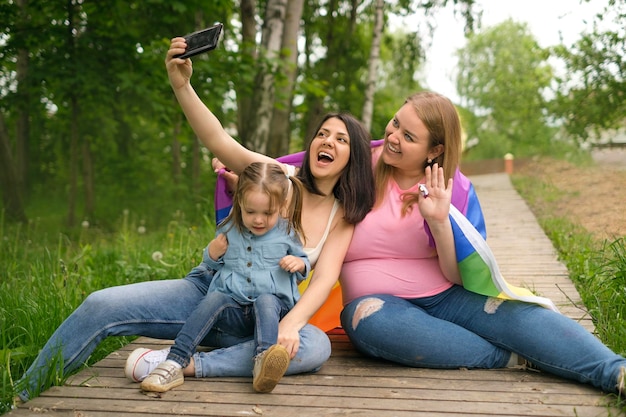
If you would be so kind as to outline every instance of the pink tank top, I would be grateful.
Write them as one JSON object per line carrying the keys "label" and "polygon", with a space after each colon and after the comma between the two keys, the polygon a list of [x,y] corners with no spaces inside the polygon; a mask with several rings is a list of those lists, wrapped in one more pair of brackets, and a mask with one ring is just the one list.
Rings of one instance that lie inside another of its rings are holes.
{"label": "pink tank top", "polygon": [[401,214],[402,206],[401,195],[405,192],[417,192],[418,185],[404,191],[400,189],[394,180],[390,180],[387,189],[385,201],[369,213],[364,220],[356,225],[351,243],[344,261],[340,277],[345,305],[359,296],[378,294],[389,294],[404,298],[418,298],[437,294],[455,285],[447,280],[440,269],[436,250],[429,246],[427,234],[424,229],[424,221],[416,205],[403,218]]}

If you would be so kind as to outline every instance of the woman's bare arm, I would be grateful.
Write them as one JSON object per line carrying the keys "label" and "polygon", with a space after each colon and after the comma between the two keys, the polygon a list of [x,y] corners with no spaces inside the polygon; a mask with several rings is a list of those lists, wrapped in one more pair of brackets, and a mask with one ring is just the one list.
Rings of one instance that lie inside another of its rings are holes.
{"label": "woman's bare arm", "polygon": [[186,44],[183,38],[174,38],[167,53],[166,64],[169,80],[175,95],[187,119],[195,133],[203,144],[220,160],[238,175],[249,164],[256,161],[270,162],[274,161],[273,159],[245,148],[227,133],[218,119],[200,99],[191,85],[190,80],[192,73],[192,63],[190,59],[173,58],[173,56],[181,53],[185,50]]}
{"label": "woman's bare arm", "polygon": [[329,234],[314,269],[309,285],[293,308],[279,323],[278,343],[286,347],[293,359],[299,348],[299,331],[319,309],[324,303],[338,279],[342,266],[344,258],[352,238],[354,226],[341,220]]}
{"label": "woman's bare arm", "polygon": [[433,168],[427,167],[425,171],[425,182],[428,192],[428,197],[420,197],[418,202],[420,211],[424,218],[427,222],[436,245],[440,268],[447,279],[456,284],[462,285],[462,281],[457,263],[453,232],[448,213],[450,208],[453,183],[451,178],[447,183],[444,177],[443,168],[439,167],[436,163]]}

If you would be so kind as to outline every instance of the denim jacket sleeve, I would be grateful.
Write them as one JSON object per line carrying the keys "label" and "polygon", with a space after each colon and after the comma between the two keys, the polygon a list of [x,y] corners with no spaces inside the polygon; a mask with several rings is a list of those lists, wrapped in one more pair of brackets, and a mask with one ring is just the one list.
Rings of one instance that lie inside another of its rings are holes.
{"label": "denim jacket sleeve", "polygon": [[[223,256],[217,260],[213,260],[208,253],[208,249],[209,245],[206,245],[203,251],[203,258],[202,262],[207,265],[208,269],[209,268],[217,271],[223,268],[224,263]],[[217,236],[222,233],[227,233],[223,229],[223,227],[218,227],[215,236]]]}
{"label": "denim jacket sleeve", "polygon": [[223,257],[224,256],[221,257],[216,261],[212,259],[209,255],[208,250],[208,245],[204,248],[203,253],[203,260],[202,262],[207,265],[209,269],[218,270],[220,270],[224,264]]}

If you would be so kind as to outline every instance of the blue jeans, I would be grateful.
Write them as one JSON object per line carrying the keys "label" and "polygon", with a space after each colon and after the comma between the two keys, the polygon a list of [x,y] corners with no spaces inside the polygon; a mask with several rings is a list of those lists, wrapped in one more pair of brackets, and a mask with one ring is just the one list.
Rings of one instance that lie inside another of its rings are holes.
{"label": "blue jeans", "polygon": [[[183,279],[152,281],[109,288],[94,292],[60,325],[47,342],[31,366],[17,384],[22,400],[27,400],[42,388],[48,375],[57,371],[51,368],[55,358],[60,355],[63,361],[63,373],[66,375],[82,366],[101,341],[110,336],[136,335],[162,339],[175,339],[188,318],[207,293],[212,276],[211,272],[201,265],[195,268]],[[223,348],[194,354],[197,377],[233,376],[251,376],[255,351],[255,343],[252,336],[244,337],[230,334],[223,330],[214,329],[204,339],[201,345]],[[291,362],[286,375],[317,371],[330,356],[330,342],[326,333],[311,325],[307,325],[300,330],[300,347],[296,356]]]}
{"label": "blue jeans", "polygon": [[348,304],[341,313],[341,323],[354,346],[365,354],[414,367],[437,368],[498,368],[506,366],[511,351],[528,360],[542,370],[566,378],[590,384],[608,392],[615,392],[620,366],[626,366],[626,359],[614,353],[583,327],[570,318],[536,305],[515,301],[504,301],[470,292],[459,286],[453,287],[435,296],[415,299],[403,299],[389,295],[376,295],[361,297]]}
{"label": "blue jeans", "polygon": [[176,338],[167,358],[180,364],[183,368],[187,366],[197,347],[212,329],[243,338],[253,336],[256,344],[255,355],[260,353],[276,343],[278,336],[278,323],[289,311],[285,303],[273,294],[262,294],[250,305],[241,305],[229,295],[216,291],[210,291],[200,302],[188,318]]}

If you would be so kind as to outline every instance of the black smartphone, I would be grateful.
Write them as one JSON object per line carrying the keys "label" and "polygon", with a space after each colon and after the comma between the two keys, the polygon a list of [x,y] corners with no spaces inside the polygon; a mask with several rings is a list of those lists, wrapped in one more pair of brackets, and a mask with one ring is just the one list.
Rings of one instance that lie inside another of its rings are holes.
{"label": "black smartphone", "polygon": [[175,56],[175,58],[187,58],[206,52],[210,51],[216,48],[223,28],[223,24],[219,23],[210,27],[184,36],[187,44],[186,50],[183,54]]}

